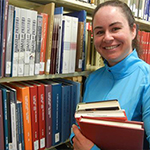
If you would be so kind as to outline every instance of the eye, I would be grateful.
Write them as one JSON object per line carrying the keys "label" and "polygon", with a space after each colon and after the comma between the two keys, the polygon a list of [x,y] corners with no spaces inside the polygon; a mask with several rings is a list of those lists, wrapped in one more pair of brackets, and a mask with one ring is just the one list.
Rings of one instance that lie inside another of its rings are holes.
{"label": "eye", "polygon": [[120,27],[116,27],[112,28],[112,31],[117,31],[121,29]]}
{"label": "eye", "polygon": [[104,34],[104,31],[98,30],[100,31],[96,31],[95,34],[96,35],[100,35]]}

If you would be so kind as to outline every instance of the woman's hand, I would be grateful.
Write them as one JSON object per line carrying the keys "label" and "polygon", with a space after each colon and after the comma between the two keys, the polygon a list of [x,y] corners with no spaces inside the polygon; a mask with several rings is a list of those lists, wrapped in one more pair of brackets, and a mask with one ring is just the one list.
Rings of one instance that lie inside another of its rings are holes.
{"label": "woman's hand", "polygon": [[74,150],[90,150],[94,145],[94,143],[85,137],[81,132],[76,125],[73,125],[73,131],[75,135],[73,139],[73,144]]}

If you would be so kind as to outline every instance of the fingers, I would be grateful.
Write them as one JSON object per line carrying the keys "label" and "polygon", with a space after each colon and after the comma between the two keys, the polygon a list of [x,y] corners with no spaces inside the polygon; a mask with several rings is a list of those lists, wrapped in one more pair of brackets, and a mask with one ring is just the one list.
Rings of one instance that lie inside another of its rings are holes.
{"label": "fingers", "polygon": [[73,129],[73,131],[78,141],[79,140],[80,141],[82,139],[84,139],[84,137],[81,132],[79,128],[74,124],[72,127]]}

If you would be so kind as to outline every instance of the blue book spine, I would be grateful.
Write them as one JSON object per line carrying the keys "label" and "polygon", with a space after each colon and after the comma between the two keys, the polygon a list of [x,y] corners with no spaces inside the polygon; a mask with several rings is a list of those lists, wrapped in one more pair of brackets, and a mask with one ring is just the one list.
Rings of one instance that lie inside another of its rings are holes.
{"label": "blue book spine", "polygon": [[23,124],[23,116],[22,107],[22,103],[20,103],[20,108],[19,106],[20,112],[20,124],[21,132],[21,136],[22,150],[26,149],[25,148],[24,141],[24,132],[23,127],[24,129]]}
{"label": "blue book spine", "polygon": [[62,35],[61,46],[61,50],[60,63],[60,68],[59,72],[62,73],[63,61],[63,56],[64,42],[64,29],[65,21],[63,19],[62,26]]}
{"label": "blue book spine", "polygon": [[53,107],[52,112],[52,145],[55,145],[60,143],[61,141],[61,96],[62,98],[61,84],[57,83],[59,84],[55,83],[57,84],[52,84],[52,109]]}
{"label": "blue book spine", "polygon": [[3,115],[4,121],[4,136],[5,146],[5,150],[8,150],[9,149],[8,144],[8,113],[7,108],[8,110],[7,106],[7,102],[6,89],[1,87],[2,92],[3,106],[3,111],[4,117]]}

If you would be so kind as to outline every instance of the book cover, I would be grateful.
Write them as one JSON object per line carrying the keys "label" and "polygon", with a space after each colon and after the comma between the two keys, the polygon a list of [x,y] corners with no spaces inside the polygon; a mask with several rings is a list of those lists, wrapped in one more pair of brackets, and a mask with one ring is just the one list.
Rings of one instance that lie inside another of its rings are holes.
{"label": "book cover", "polygon": [[31,113],[31,117],[32,133],[32,149],[35,150],[39,149],[39,128],[38,124],[39,126],[38,117],[38,107],[37,92],[37,86],[35,85],[30,84],[30,82],[20,82],[17,84],[23,85],[21,86],[28,87],[29,89],[30,101]]}
{"label": "book cover", "polygon": [[42,28],[43,16],[39,14],[37,16],[37,36],[36,41],[37,39],[36,43],[35,58],[35,75],[38,75],[40,71],[40,58],[41,48],[42,34]]}
{"label": "book cover", "polygon": [[45,59],[46,57],[45,62],[45,74],[49,74],[50,70],[51,53],[52,43],[52,37],[53,27],[54,15],[55,3],[51,3],[47,4],[43,6],[36,8],[36,10],[40,13],[44,13],[48,14],[48,26],[47,37],[47,41],[46,54],[45,57],[46,55]]}
{"label": "book cover", "polygon": [[63,12],[64,8],[62,7],[57,7],[59,8],[55,8],[54,17],[57,19],[59,28],[58,29],[58,37],[57,48],[56,63],[56,73],[59,74],[60,73],[60,69],[61,57],[61,45],[62,41],[61,43],[62,39],[62,26]]}
{"label": "book cover", "polygon": [[41,45],[40,60],[40,74],[44,74],[45,63],[46,51],[47,37],[47,32],[48,28],[47,30],[48,24],[48,14],[44,13],[41,13],[41,14],[43,18],[42,26],[42,30]]}
{"label": "book cover", "polygon": [[70,16],[78,17],[78,31],[77,46],[76,61],[76,71],[84,71],[85,69],[85,55],[86,43],[85,45],[86,39],[86,20],[87,12],[84,10],[80,10],[82,11],[76,11],[66,14]]}
{"label": "book cover", "polygon": [[2,30],[2,35],[3,33],[2,38],[2,51],[1,56],[2,54],[1,63],[1,76],[4,76],[5,64],[5,58],[6,50],[7,36],[7,29],[8,15],[8,0],[3,0],[3,4],[2,9],[3,11],[2,15],[3,13],[2,17],[3,19],[2,23],[3,27],[1,28]]}
{"label": "book cover", "polygon": [[12,65],[11,70],[12,68],[11,72],[11,76],[13,76],[11,77],[18,76],[18,61],[19,57],[20,41],[20,9],[22,8],[16,7],[15,8],[14,22],[14,26],[13,39],[13,43],[12,58]]}
{"label": "book cover", "polygon": [[46,111],[45,104],[45,93],[44,84],[43,84],[39,82],[33,81],[34,82],[29,82],[32,84],[37,86],[37,90],[38,106],[38,118],[39,122],[38,120],[39,124],[39,148],[40,150],[44,150],[45,148],[45,142],[46,138],[45,133],[46,135],[45,128],[46,123],[45,114],[46,116],[45,109]]}
{"label": "book cover", "polygon": [[53,80],[43,80],[43,82],[49,85],[51,85],[51,90],[52,96],[51,94],[52,98],[51,96],[52,106],[52,146],[53,146],[60,143],[61,141],[61,98],[62,94],[61,87],[61,83],[57,83],[52,81]]}
{"label": "book cover", "polygon": [[26,47],[27,49],[26,45],[27,43],[25,42],[27,42],[26,38],[27,30],[27,13],[26,9],[21,8],[20,11],[20,22],[21,20],[20,27],[20,44],[18,63],[18,76],[24,76],[24,73],[25,69],[24,71],[25,61],[25,57]]}
{"label": "book cover", "polygon": [[78,30],[78,18],[76,17],[72,17],[71,25],[72,23],[71,28],[71,42],[70,49],[71,47],[70,51],[70,55],[69,66],[69,73],[74,73],[75,71],[76,62],[76,58],[77,44],[77,38],[78,34],[77,36]]}
{"label": "book cover", "polygon": [[76,111],[80,111],[85,110],[85,111],[98,110],[120,110],[121,108],[120,109],[120,105],[118,101],[119,100],[113,99],[115,100],[108,100],[96,102],[81,103],[79,103],[77,104]]}
{"label": "book cover", "polygon": [[64,26],[64,30],[63,37],[64,35],[63,40],[62,55],[63,59],[61,63],[62,63],[62,69],[61,73],[69,73],[69,64],[70,52],[71,32],[71,21],[73,19],[69,16],[63,16]]}
{"label": "book cover", "polygon": [[79,124],[82,134],[85,136],[99,147],[99,148],[104,149],[120,149],[124,150],[131,149],[137,149],[142,150],[143,148],[143,141],[144,135],[143,122],[128,121],[124,121],[120,122],[114,121],[98,120],[83,118],[81,118],[79,122]]}
{"label": "book cover", "polygon": [[3,119],[4,127],[4,149],[7,150],[9,149],[9,145],[8,136],[9,136],[8,129],[8,105],[7,98],[6,89],[1,86],[0,85],[0,89],[2,92],[2,98],[3,104],[3,108],[6,108],[4,109],[3,110],[3,117],[4,121]]}
{"label": "book cover", "polygon": [[37,29],[37,11],[31,10],[30,9],[31,13],[31,50],[29,54],[29,76],[33,76],[35,72],[34,69],[35,71],[35,57],[36,43]]}
{"label": "book cover", "polygon": [[56,67],[57,69],[57,73],[58,71],[58,65],[60,61],[60,56],[61,44],[60,40],[61,42],[60,36],[61,38],[61,31],[62,27],[61,29],[62,24],[63,8],[64,7],[57,7],[56,9],[55,7],[54,16],[54,21],[53,34],[52,43],[51,58],[50,74],[55,74],[56,72]]}
{"label": "book cover", "polygon": [[12,49],[12,45],[13,29],[14,11],[15,7],[13,5],[9,5],[8,8],[8,15],[7,30],[7,38],[6,49],[5,64],[5,77],[10,77],[11,71],[11,59]]}
{"label": "book cover", "polygon": [[26,13],[27,19],[26,25],[24,25],[28,28],[26,29],[27,31],[26,35],[25,39],[26,37],[25,50],[24,65],[24,76],[29,76],[29,62],[31,50],[31,44],[32,46],[31,42],[32,30],[32,21],[31,23],[32,18],[31,20],[32,12],[30,10],[26,9]]}
{"label": "book cover", "polygon": [[31,109],[30,100],[29,87],[25,87],[20,85],[16,83],[15,84],[13,83],[9,83],[9,87],[10,85],[11,87],[16,89],[17,93],[17,100],[21,101],[22,103],[23,115],[23,119],[24,135],[24,139],[25,149],[32,149],[32,132],[31,117]]}
{"label": "book cover", "polygon": [[42,80],[38,83],[42,83],[44,85],[44,89],[45,93],[44,92],[45,96],[45,124],[46,122],[45,126],[46,124],[45,128],[46,126],[45,131],[45,138],[46,136],[45,141],[45,146],[46,148],[50,148],[52,145],[52,131],[53,133],[52,126],[52,86],[49,84],[42,81],[44,80]]}
{"label": "book cover", "polygon": [[0,136],[1,134],[0,138],[1,144],[0,145],[0,149],[3,149],[1,150],[5,149],[4,146],[5,148],[4,141],[4,123],[3,110],[3,106],[2,95],[2,91],[0,88],[0,129],[1,127],[0,132]]}

